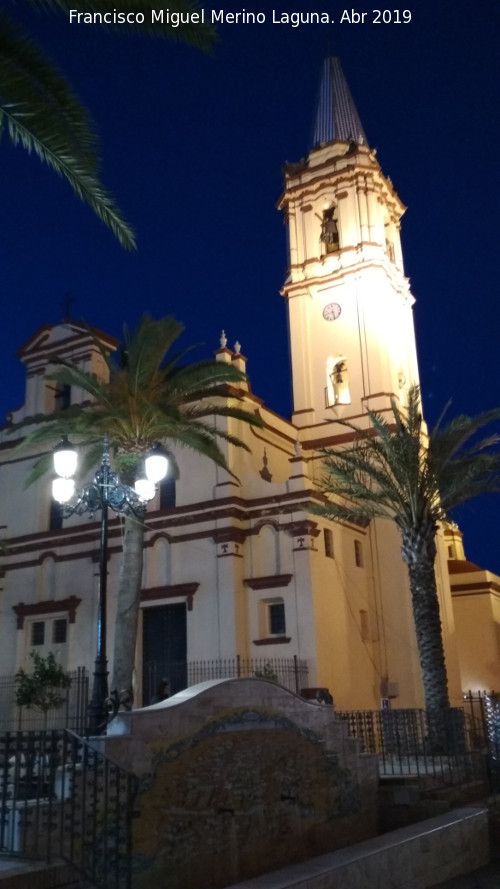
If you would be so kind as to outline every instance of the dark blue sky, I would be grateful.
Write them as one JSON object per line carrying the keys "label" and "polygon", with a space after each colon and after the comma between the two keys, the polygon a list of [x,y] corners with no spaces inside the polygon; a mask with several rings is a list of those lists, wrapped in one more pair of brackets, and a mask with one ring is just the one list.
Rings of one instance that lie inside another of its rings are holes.
{"label": "dark blue sky", "polygon": [[[266,25],[222,25],[215,53],[211,58],[179,43],[68,24],[66,16],[44,16],[13,3],[5,4],[62,68],[93,115],[102,140],[102,178],[137,231],[138,253],[126,254],[93,215],[51,171],[2,139],[0,173],[2,236],[0,242],[3,299],[1,416],[23,400],[23,374],[14,352],[40,325],[61,320],[65,295],[74,297],[70,314],[119,337],[124,320],[132,327],[143,312],[175,315],[186,325],[185,344],[202,343],[192,357],[204,357],[217,347],[221,328],[226,328],[230,345],[240,340],[254,391],[274,410],[288,416],[291,410],[285,305],[278,292],[287,267],[285,231],[275,205],[281,189],[281,166],[307,154],[321,62],[326,53],[339,54],[369,141],[408,209],[401,222],[405,265],[416,299],[415,318],[425,412],[430,423],[451,397],[451,412],[474,413],[500,404],[500,388],[497,364],[500,317],[497,271],[499,232],[499,165],[500,9],[496,0],[483,0],[474,7],[463,0],[417,0],[404,6],[412,12],[411,24],[373,24],[369,6],[365,24],[340,24],[341,4],[290,1],[279,12],[329,11],[337,21],[334,25],[272,25],[272,5],[224,3],[224,11],[265,11]],[[500,502],[492,498],[466,506],[460,515],[469,558],[500,572]]]}

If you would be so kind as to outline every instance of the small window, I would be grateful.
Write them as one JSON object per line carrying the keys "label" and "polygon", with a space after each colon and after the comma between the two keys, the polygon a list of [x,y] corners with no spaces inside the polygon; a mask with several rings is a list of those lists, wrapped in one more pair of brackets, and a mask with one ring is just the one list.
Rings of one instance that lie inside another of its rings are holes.
{"label": "small window", "polygon": [[355,540],[354,545],[355,565],[358,567],[363,567],[363,553],[362,544],[359,540]]}
{"label": "small window", "polygon": [[55,395],[55,410],[66,410],[70,407],[71,403],[71,386],[68,384],[61,384],[57,389]]}
{"label": "small window", "polygon": [[448,559],[453,559],[453,547],[452,545],[448,545]]}
{"label": "small window", "polygon": [[43,646],[45,641],[45,621],[34,621],[31,626],[31,646]]}
{"label": "small window", "polygon": [[61,505],[51,497],[50,503],[49,514],[49,530],[57,530],[62,528],[63,524],[63,517],[62,512]]}
{"label": "small window", "polygon": [[324,529],[323,533],[324,539],[324,544],[325,556],[329,558],[334,558],[333,534],[330,529]]}
{"label": "small window", "polygon": [[285,614],[285,607],[283,602],[278,602],[269,604],[269,629],[270,635],[284,635],[286,631]]}
{"label": "small window", "polygon": [[171,476],[166,476],[160,483],[159,487],[160,495],[160,509],[166,509],[175,507],[176,503],[176,480]]}
{"label": "small window", "polygon": [[55,644],[62,644],[66,643],[67,639],[67,620],[64,618],[54,620],[52,628],[52,642]]}

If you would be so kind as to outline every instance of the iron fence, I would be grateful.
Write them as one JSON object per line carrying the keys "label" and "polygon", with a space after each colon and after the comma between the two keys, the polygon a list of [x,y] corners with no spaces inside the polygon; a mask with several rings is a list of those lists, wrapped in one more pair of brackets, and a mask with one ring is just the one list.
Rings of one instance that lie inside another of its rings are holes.
{"label": "iron fence", "polygon": [[304,688],[308,687],[308,669],[307,662],[294,656],[293,658],[244,658],[238,656],[234,658],[181,662],[166,660],[151,660],[144,665],[143,678],[143,707],[165,696],[164,684],[168,685],[167,693],[171,695],[186,688],[211,679],[252,678],[263,678],[274,682],[298,694]]}
{"label": "iron fence", "polygon": [[68,730],[36,732],[12,732],[0,734],[0,847],[3,852],[23,858],[51,861],[62,858],[77,868],[82,875],[101,889],[129,889],[131,876],[131,820],[136,788],[136,779],[100,753],[89,743]]}
{"label": "iron fence", "polygon": [[68,673],[72,681],[70,686],[65,692],[65,699],[63,705],[44,714],[37,710],[24,707],[17,707],[15,699],[15,676],[6,676],[0,677],[0,732],[17,731],[39,731],[69,728],[80,734],[84,733],[87,720],[88,697],[89,691],[89,678],[87,670],[82,666],[76,670]]}
{"label": "iron fence", "polygon": [[436,743],[435,723],[424,710],[408,709],[369,711],[338,712],[338,716],[348,723],[350,735],[360,741],[361,751],[378,754],[380,776],[386,778],[400,778],[411,775],[418,782],[428,782],[433,781],[435,785],[454,786],[476,783],[486,788],[488,784],[487,759],[484,749],[478,748],[476,737],[470,732],[466,715],[462,709],[452,708],[441,715],[440,723],[439,742]]}
{"label": "iron fence", "polygon": [[478,691],[473,692],[469,691],[463,698],[463,704],[471,737],[477,749],[485,751],[487,758],[491,788],[496,793],[500,792],[500,699],[498,694],[494,692]]}
{"label": "iron fence", "polygon": [[[242,658],[238,656],[226,659],[189,661],[154,660],[144,664],[142,704],[146,706],[161,697],[160,690],[167,678],[169,695],[204,681],[212,679],[251,677],[268,679],[296,693],[308,687],[308,671],[307,662],[296,658]],[[90,683],[88,671],[83,666],[69,673],[72,681],[65,695],[64,705],[45,714],[36,710],[17,706],[15,700],[15,676],[0,676],[0,732],[19,731],[42,731],[68,728],[83,736],[86,732],[88,719],[89,687]]]}
{"label": "iron fence", "polygon": [[470,736],[477,748],[483,749],[487,746],[488,740],[488,729],[486,709],[486,700],[491,696],[494,700],[496,696],[492,693],[490,696],[487,692],[474,692],[470,691],[463,694],[463,708],[468,729]]}

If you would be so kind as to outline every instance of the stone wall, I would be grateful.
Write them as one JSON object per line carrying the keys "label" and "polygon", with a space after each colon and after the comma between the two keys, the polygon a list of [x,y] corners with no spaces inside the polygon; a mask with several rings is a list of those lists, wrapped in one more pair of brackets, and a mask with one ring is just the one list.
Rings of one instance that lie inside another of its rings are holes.
{"label": "stone wall", "polygon": [[[427,820],[316,858],[297,866],[292,865],[265,876],[234,884],[229,889],[361,889],[427,889],[474,871],[489,862],[488,811],[485,806],[478,805],[474,807],[461,808]],[[499,887],[499,882],[484,882],[471,876],[469,880],[457,881],[457,887]]]}
{"label": "stone wall", "polygon": [[133,834],[133,889],[150,889],[156,882],[165,889],[220,889],[231,883],[344,846],[377,833],[377,764],[374,757],[358,754],[357,742],[347,736],[346,728],[330,707],[308,702],[271,683],[250,679],[206,682],[149,708],[140,709],[116,719],[106,740],[106,754],[139,776],[139,788]]}

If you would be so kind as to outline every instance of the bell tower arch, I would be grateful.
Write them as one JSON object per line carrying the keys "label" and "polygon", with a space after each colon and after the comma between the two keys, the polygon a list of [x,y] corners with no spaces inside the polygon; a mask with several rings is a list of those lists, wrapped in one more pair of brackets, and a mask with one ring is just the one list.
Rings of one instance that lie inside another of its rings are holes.
{"label": "bell tower arch", "polygon": [[412,312],[413,299],[404,270],[400,239],[400,220],[405,209],[390,180],[385,177],[367,140],[338,59],[329,57],[324,63],[316,112],[313,146],[304,160],[286,166],[284,188],[279,204],[289,231],[289,269],[282,291],[288,307],[293,389],[293,423],[304,430],[303,441],[332,437],[332,421],[349,418],[359,424],[368,409],[386,410],[391,398],[402,399],[404,388],[418,381],[418,374]]}

